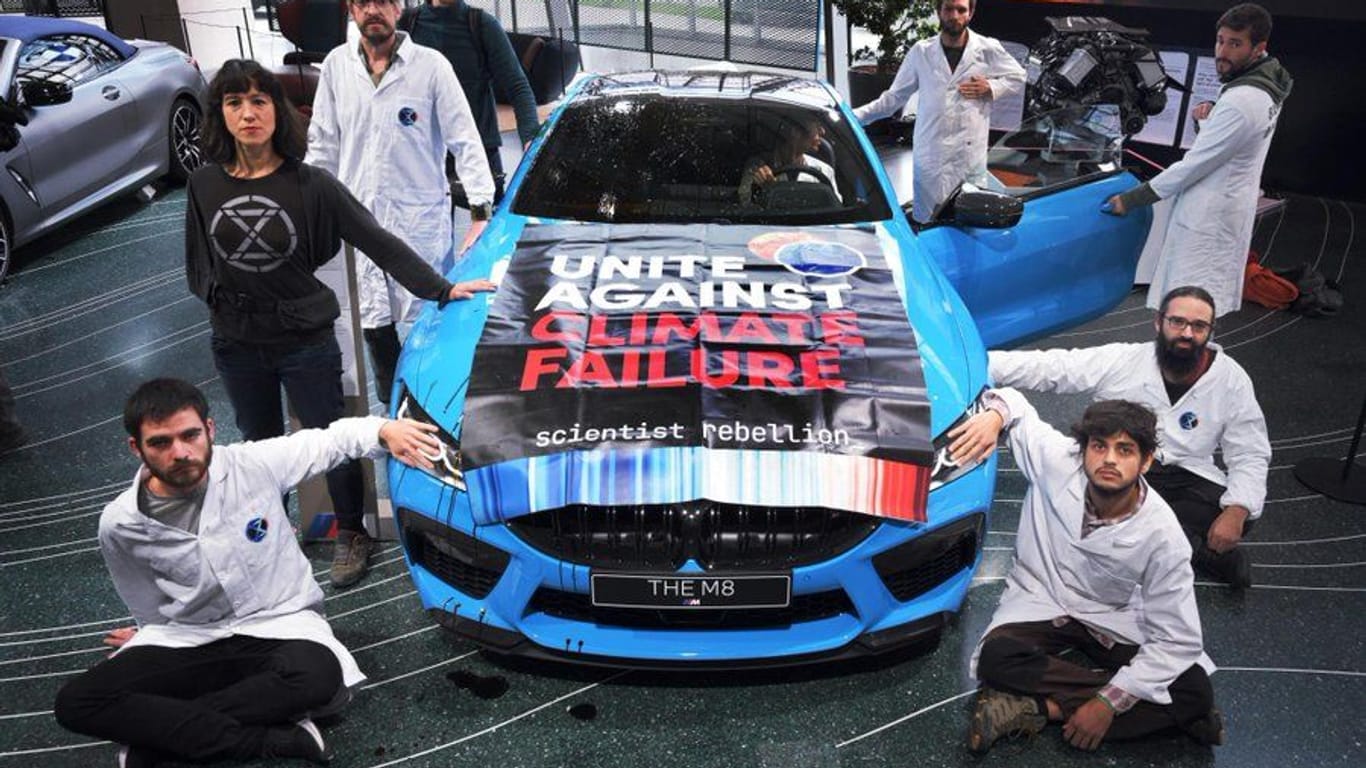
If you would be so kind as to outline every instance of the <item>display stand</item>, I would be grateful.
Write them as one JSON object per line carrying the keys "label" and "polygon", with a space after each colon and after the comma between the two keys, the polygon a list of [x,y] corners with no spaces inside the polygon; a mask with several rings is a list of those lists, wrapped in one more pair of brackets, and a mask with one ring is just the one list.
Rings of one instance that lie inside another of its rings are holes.
{"label": "display stand", "polygon": [[1297,480],[1311,490],[1333,499],[1351,504],[1366,505],[1366,466],[1357,465],[1356,458],[1366,420],[1366,398],[1364,398],[1357,425],[1345,459],[1341,461],[1325,457],[1315,457],[1300,461],[1294,467],[1294,473]]}

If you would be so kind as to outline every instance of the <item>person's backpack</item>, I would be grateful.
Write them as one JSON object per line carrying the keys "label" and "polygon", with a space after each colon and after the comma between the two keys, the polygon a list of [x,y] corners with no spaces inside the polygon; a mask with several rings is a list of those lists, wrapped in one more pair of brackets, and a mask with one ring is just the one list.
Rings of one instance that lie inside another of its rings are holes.
{"label": "person's backpack", "polygon": [[1337,315],[1343,305],[1343,298],[1340,285],[1335,281],[1328,279],[1311,265],[1303,264],[1296,267],[1275,271],[1276,275],[1296,286],[1298,295],[1288,308],[1293,312],[1309,317],[1322,317]]}
{"label": "person's backpack", "polygon": [[1245,270],[1243,292],[1243,298],[1271,309],[1289,309],[1301,294],[1295,282],[1260,264],[1257,253],[1250,250]]}

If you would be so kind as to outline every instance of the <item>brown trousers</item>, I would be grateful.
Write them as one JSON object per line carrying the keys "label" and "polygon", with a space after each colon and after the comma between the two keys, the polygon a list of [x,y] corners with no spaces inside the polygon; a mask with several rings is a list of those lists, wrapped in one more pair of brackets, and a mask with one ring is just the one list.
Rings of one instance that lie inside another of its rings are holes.
{"label": "brown trousers", "polygon": [[[1140,647],[1118,643],[1107,649],[1079,622],[1073,621],[1056,628],[1050,620],[1002,625],[992,630],[984,640],[978,663],[978,679],[990,687],[1021,695],[1049,697],[1061,706],[1065,719],[1106,685],[1118,669],[1128,664]],[[1134,739],[1170,729],[1179,729],[1205,716],[1213,706],[1213,691],[1206,672],[1198,665],[1192,665],[1169,686],[1172,703],[1164,705],[1141,700],[1128,711],[1116,717],[1106,736],[1107,740]],[[1060,657],[1069,650],[1082,654],[1076,661]]]}

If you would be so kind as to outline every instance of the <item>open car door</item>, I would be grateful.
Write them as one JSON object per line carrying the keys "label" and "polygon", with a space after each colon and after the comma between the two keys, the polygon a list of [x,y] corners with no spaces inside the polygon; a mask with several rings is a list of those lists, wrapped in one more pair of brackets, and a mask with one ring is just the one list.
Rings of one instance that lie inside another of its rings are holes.
{"label": "open car door", "polygon": [[[919,231],[920,245],[939,265],[974,316],[985,344],[990,348],[1009,347],[1098,317],[1119,303],[1132,288],[1136,266],[1151,224],[1151,209],[1146,207],[1121,218],[1099,211],[1105,199],[1140,183],[1121,164],[1122,140],[1117,107],[1104,106],[1064,109],[1027,119],[1019,129],[1000,138],[988,155],[993,191],[975,194],[969,207],[946,202],[935,222]],[[993,193],[1018,200],[1024,208],[1018,220],[982,215]]]}

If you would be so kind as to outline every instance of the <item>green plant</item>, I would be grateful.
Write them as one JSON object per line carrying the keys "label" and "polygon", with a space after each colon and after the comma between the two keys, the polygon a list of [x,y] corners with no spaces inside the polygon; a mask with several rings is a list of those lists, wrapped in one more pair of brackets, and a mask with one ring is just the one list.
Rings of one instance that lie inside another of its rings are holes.
{"label": "green plant", "polygon": [[855,60],[874,58],[879,72],[894,73],[913,43],[938,33],[937,0],[832,0],[833,5],[841,11],[851,24],[864,28],[878,37],[876,50],[865,46],[854,53]]}

